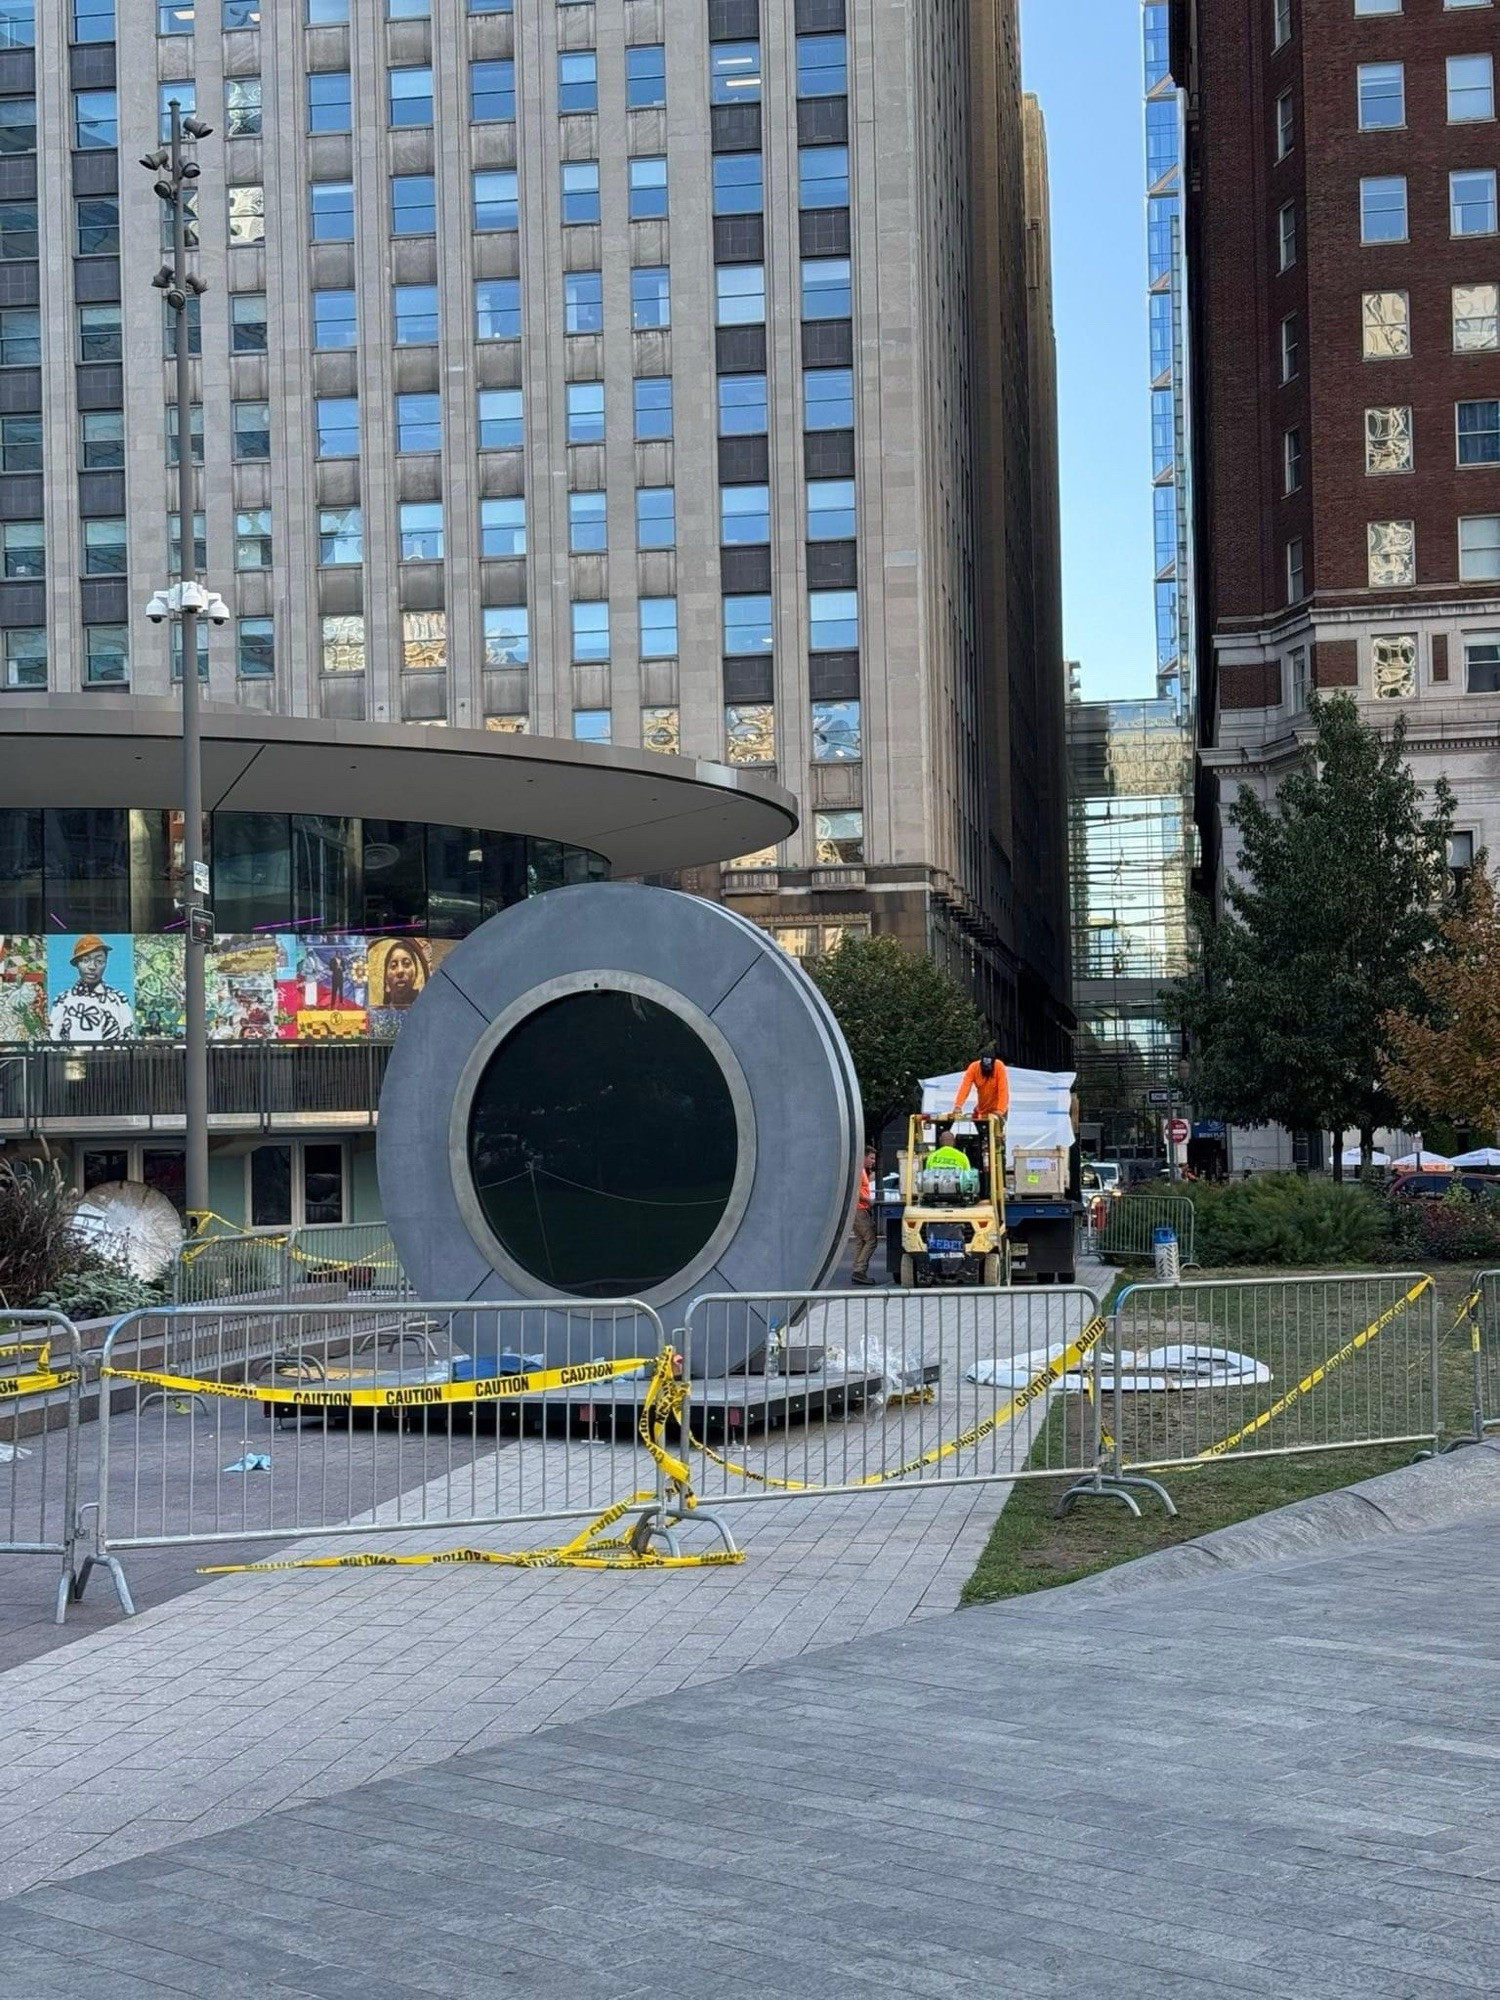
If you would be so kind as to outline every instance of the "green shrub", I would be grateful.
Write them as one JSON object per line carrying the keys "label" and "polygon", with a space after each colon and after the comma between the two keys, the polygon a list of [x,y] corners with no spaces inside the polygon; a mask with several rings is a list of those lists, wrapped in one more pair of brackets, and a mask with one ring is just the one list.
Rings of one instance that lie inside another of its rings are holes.
{"label": "green shrub", "polygon": [[117,1316],[141,1307],[161,1303],[164,1296],[162,1287],[138,1279],[121,1267],[95,1259],[66,1274],[52,1290],[39,1294],[33,1304],[62,1312],[75,1321]]}
{"label": "green shrub", "polygon": [[1491,1264],[1500,1263],[1500,1190],[1477,1199],[1456,1182],[1443,1196],[1429,1200],[1390,1202],[1392,1242],[1400,1261],[1422,1264],[1430,1260]]}
{"label": "green shrub", "polygon": [[1354,1269],[1383,1255],[1390,1224],[1385,1205],[1362,1186],[1290,1174],[1268,1174],[1233,1183],[1184,1183],[1180,1189],[1195,1203],[1197,1259],[1203,1267],[1262,1265],[1335,1265]]}

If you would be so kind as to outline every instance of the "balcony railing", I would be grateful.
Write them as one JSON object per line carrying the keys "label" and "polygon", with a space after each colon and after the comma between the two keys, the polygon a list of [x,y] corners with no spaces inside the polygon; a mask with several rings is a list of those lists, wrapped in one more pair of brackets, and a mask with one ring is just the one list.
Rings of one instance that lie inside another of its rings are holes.
{"label": "balcony railing", "polygon": [[[115,1120],[132,1129],[180,1129],[185,1118],[183,1050],[168,1044],[127,1043],[107,1045],[0,1045],[0,1131],[27,1133],[64,1129],[88,1121]],[[319,1118],[373,1123],[391,1045],[379,1043],[323,1044],[268,1042],[209,1047],[209,1118],[222,1129],[273,1129]]]}

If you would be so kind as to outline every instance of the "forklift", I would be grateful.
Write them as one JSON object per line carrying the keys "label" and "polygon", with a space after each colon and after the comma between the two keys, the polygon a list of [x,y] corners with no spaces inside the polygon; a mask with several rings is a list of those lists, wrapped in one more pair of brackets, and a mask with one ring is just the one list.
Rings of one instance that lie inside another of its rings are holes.
{"label": "forklift", "polygon": [[1004,1120],[994,1114],[976,1122],[980,1163],[962,1168],[952,1165],[929,1167],[922,1162],[935,1139],[935,1121],[918,1114],[910,1117],[907,1148],[902,1159],[900,1285],[904,1288],[941,1285],[997,1287],[1009,1283],[1009,1247],[1005,1225]]}

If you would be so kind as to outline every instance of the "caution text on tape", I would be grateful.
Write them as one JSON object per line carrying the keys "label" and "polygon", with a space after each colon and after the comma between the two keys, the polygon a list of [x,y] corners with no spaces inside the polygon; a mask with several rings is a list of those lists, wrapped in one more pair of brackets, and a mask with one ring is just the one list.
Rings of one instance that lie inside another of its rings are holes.
{"label": "caution text on tape", "polygon": [[518,1398],[587,1385],[635,1374],[652,1365],[649,1356],[610,1361],[591,1361],[538,1372],[487,1377],[464,1382],[440,1382],[351,1389],[291,1388],[272,1383],[219,1382],[157,1371],[107,1367],[100,1372],[117,1379],[137,1382],[176,1392],[298,1408],[325,1409],[365,1408],[394,1410]]}

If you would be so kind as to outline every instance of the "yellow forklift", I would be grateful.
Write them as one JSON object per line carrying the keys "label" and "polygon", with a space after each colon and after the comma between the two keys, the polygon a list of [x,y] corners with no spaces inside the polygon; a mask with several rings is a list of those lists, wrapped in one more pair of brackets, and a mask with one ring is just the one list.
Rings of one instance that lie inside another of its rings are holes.
{"label": "yellow forklift", "polygon": [[902,1160],[901,1287],[952,1285],[996,1287],[1009,1283],[1009,1247],[1005,1225],[1004,1120],[993,1115],[977,1120],[977,1141],[962,1167],[951,1161],[930,1165],[927,1157],[935,1146],[937,1121],[919,1114],[910,1118],[907,1148]]}

